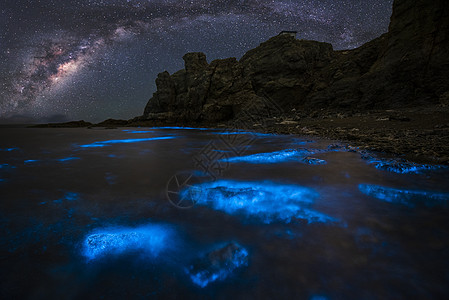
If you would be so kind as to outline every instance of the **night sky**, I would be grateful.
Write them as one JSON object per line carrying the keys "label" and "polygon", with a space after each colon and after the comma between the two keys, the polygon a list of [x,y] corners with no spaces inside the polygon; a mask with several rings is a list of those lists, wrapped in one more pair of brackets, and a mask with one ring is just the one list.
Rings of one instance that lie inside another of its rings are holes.
{"label": "night sky", "polygon": [[240,57],[247,51],[283,30],[297,30],[299,38],[321,41],[332,43],[335,49],[348,49],[357,47],[387,31],[393,0],[276,0],[270,1],[248,0],[207,1],[199,0],[62,0],[0,0],[0,123],[11,122],[86,120],[95,122],[110,118],[128,119],[142,114],[145,105],[156,88],[154,81],[158,73],[166,70],[171,73],[183,68],[182,56],[187,52],[200,51],[206,54],[209,62],[216,58]]}

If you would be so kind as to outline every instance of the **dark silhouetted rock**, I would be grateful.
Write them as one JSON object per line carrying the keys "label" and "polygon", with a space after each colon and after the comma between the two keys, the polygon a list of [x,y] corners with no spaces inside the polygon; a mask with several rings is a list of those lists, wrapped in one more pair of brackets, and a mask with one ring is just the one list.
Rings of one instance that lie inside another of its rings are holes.
{"label": "dark silhouetted rock", "polygon": [[117,127],[126,126],[129,122],[126,120],[110,119],[108,119],[106,120],[94,125],[96,127],[108,127],[106,128]]}
{"label": "dark silhouetted rock", "polygon": [[431,1],[421,0],[395,0],[388,33],[354,50],[334,51],[330,44],[313,41],[298,40],[291,36],[281,35],[272,38],[246,53],[239,62],[233,58],[214,61],[208,64],[204,53],[189,53],[184,56],[185,69],[170,75],[166,72],[159,74],[156,80],[157,90],[147,104],[144,114],[146,119],[172,122],[217,122],[233,119],[241,119],[240,111],[245,110],[256,116],[263,110],[267,100],[282,109],[277,112],[294,110],[321,115],[320,108],[341,112],[416,106],[449,102],[449,59],[446,53],[449,48],[449,22],[448,3],[442,0]]}
{"label": "dark silhouetted rock", "polygon": [[40,124],[29,126],[31,128],[69,128],[88,127],[93,125],[93,124],[89,122],[85,122],[84,120],[79,120],[81,121],[73,121],[62,123],[56,123]]}

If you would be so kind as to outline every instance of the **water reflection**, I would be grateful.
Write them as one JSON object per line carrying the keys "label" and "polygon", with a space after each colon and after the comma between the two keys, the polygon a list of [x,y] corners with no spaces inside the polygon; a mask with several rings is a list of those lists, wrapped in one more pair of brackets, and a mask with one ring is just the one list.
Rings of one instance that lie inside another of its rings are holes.
{"label": "water reflection", "polygon": [[99,141],[89,144],[80,145],[79,147],[84,148],[93,148],[109,146],[113,144],[134,143],[149,141],[174,139],[173,138],[175,137],[154,137],[150,138],[132,139],[111,140],[101,141]]}

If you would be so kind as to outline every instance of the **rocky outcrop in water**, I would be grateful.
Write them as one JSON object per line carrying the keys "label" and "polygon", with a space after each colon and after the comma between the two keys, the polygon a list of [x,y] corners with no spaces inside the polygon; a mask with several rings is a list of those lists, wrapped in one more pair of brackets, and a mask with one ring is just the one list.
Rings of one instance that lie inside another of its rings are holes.
{"label": "rocky outcrop in water", "polygon": [[204,53],[189,53],[184,56],[185,68],[171,75],[167,72],[160,73],[156,80],[157,90],[147,104],[142,119],[170,122],[215,122],[242,118],[242,112],[249,110],[251,114],[258,114],[267,109],[259,109],[269,101],[275,113],[295,111],[309,112],[322,109],[350,113],[372,109],[384,109],[435,104],[449,104],[449,59],[445,49],[449,49],[449,11],[447,2],[443,0],[430,1],[422,0],[395,0],[388,33],[354,50],[334,51],[330,44],[313,41],[297,40],[290,36],[276,36],[249,51],[238,61],[234,58],[215,60],[208,64]]}

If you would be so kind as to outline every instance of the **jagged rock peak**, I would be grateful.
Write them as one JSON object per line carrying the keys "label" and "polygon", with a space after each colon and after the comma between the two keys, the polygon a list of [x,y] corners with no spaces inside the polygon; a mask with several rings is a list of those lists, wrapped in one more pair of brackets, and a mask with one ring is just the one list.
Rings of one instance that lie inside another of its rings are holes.
{"label": "jagged rock peak", "polygon": [[194,73],[202,71],[208,67],[208,65],[205,54],[201,52],[190,52],[192,53],[188,53],[183,56],[183,59],[185,63],[185,68],[186,72],[190,72]]}

